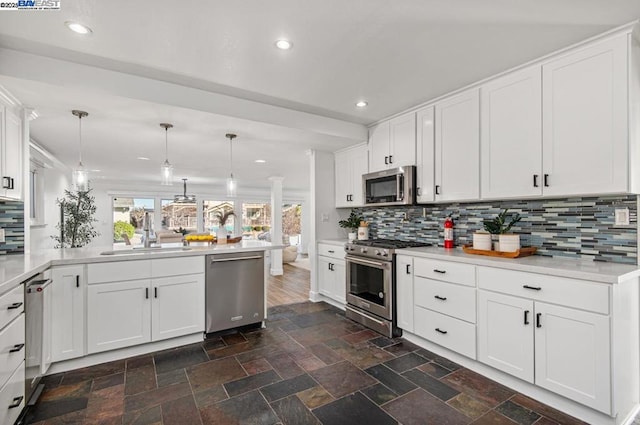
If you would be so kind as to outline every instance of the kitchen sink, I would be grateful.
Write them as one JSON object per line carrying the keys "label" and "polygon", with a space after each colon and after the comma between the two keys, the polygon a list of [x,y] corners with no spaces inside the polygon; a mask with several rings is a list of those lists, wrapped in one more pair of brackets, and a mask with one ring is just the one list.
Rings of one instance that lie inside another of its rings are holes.
{"label": "kitchen sink", "polygon": [[189,251],[194,248],[188,247],[162,247],[136,248],[138,247],[130,249],[114,250],[101,252],[100,255],[124,255],[139,254],[159,252],[174,252]]}

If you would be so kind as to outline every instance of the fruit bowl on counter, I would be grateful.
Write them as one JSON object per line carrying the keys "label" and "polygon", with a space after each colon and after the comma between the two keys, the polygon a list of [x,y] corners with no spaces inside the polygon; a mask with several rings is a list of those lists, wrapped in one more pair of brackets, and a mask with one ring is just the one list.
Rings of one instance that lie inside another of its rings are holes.
{"label": "fruit bowl on counter", "polygon": [[192,243],[211,244],[215,243],[215,236],[208,234],[188,234],[184,236],[184,241],[188,243],[187,244],[191,245]]}

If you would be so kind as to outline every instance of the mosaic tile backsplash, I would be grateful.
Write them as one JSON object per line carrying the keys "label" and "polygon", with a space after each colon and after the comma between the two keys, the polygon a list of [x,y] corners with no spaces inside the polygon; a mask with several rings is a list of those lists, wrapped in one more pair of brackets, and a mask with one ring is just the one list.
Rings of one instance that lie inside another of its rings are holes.
{"label": "mosaic tile backsplash", "polygon": [[[512,232],[521,235],[521,246],[536,246],[538,255],[570,257],[599,261],[637,264],[638,249],[637,236],[637,196],[592,197],[549,200],[519,200],[476,203],[456,203],[424,206],[361,208],[356,209],[370,224],[370,238],[379,238],[422,241],[443,247],[443,222],[450,213],[455,221],[454,239],[457,247],[472,243],[472,233],[483,229],[483,220],[494,218],[501,210],[508,208],[510,213],[520,213],[523,219],[513,227]],[[614,226],[615,208],[628,208],[630,213],[630,226]]]}
{"label": "mosaic tile backsplash", "polygon": [[6,201],[0,201],[0,228],[5,228],[5,242],[0,242],[0,254],[15,253],[20,253],[24,252],[24,205],[22,202]]}

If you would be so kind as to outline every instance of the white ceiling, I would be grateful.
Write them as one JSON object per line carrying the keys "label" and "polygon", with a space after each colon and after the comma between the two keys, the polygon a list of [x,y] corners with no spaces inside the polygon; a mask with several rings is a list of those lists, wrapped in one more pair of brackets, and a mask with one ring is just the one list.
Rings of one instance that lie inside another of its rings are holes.
{"label": "white ceiling", "polygon": [[[145,2],[81,0],[61,0],[62,11],[0,13],[0,46],[126,73],[365,125],[442,94],[640,17],[640,0],[333,0],[311,1],[294,0],[215,2],[186,0]],[[78,88],[66,83],[57,87],[52,76],[46,85],[7,77],[0,81],[22,101],[37,108],[42,117],[32,123],[33,133],[39,141],[72,167],[76,126],[68,110],[85,107],[92,115],[86,120],[87,163],[113,177],[155,180],[162,139],[158,123],[169,120],[177,124],[169,139],[183,151],[175,152],[176,177],[188,172],[190,178],[208,180],[224,177],[222,160],[212,159],[217,151],[227,154],[222,136],[230,130],[238,132],[238,155],[248,163],[238,163],[238,172],[260,185],[269,173],[285,174],[285,187],[307,188],[305,149],[315,147],[330,151],[356,142],[290,125],[272,125],[127,98]],[[78,20],[94,29],[90,37],[77,36],[63,25],[66,20]],[[283,36],[295,43],[291,51],[279,51],[272,43]],[[140,155],[152,157],[154,163],[142,164],[128,159]],[[260,170],[248,159],[272,159]],[[370,106],[359,111],[353,104],[363,97]]]}

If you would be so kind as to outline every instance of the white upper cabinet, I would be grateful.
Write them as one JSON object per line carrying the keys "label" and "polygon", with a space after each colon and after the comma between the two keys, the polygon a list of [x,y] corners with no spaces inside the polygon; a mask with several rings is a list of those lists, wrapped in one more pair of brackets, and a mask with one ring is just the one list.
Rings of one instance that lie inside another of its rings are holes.
{"label": "white upper cabinet", "polygon": [[416,115],[417,127],[417,173],[416,178],[417,196],[416,198],[418,203],[430,202],[434,201],[434,190],[435,186],[434,179],[434,163],[435,141],[434,122],[435,108],[432,106],[418,111]]}
{"label": "white upper cabinet", "polygon": [[415,113],[409,113],[384,122],[370,129],[369,145],[370,155],[369,171],[373,172],[410,165],[416,165],[416,118]]}
{"label": "white upper cabinet", "polygon": [[540,65],[496,79],[481,87],[481,195],[483,199],[508,198],[526,196],[538,196],[542,195],[542,97],[542,82]]}
{"label": "white upper cabinet", "polygon": [[629,188],[627,97],[628,93],[627,76],[627,34],[602,41],[561,57],[543,65],[543,182],[545,195],[563,195],[626,192]]}
{"label": "white upper cabinet", "polygon": [[363,205],[363,194],[362,175],[368,173],[368,152],[366,144],[335,153],[335,202],[337,208],[346,207],[357,207]]}
{"label": "white upper cabinet", "polygon": [[471,89],[444,100],[435,105],[435,201],[445,201],[474,200],[479,199],[479,89]]}
{"label": "white upper cabinet", "polygon": [[22,200],[22,190],[23,150],[22,119],[8,107],[6,108],[0,105],[0,149],[2,157],[0,165],[1,179],[2,185],[0,191],[0,197],[18,200]]}

